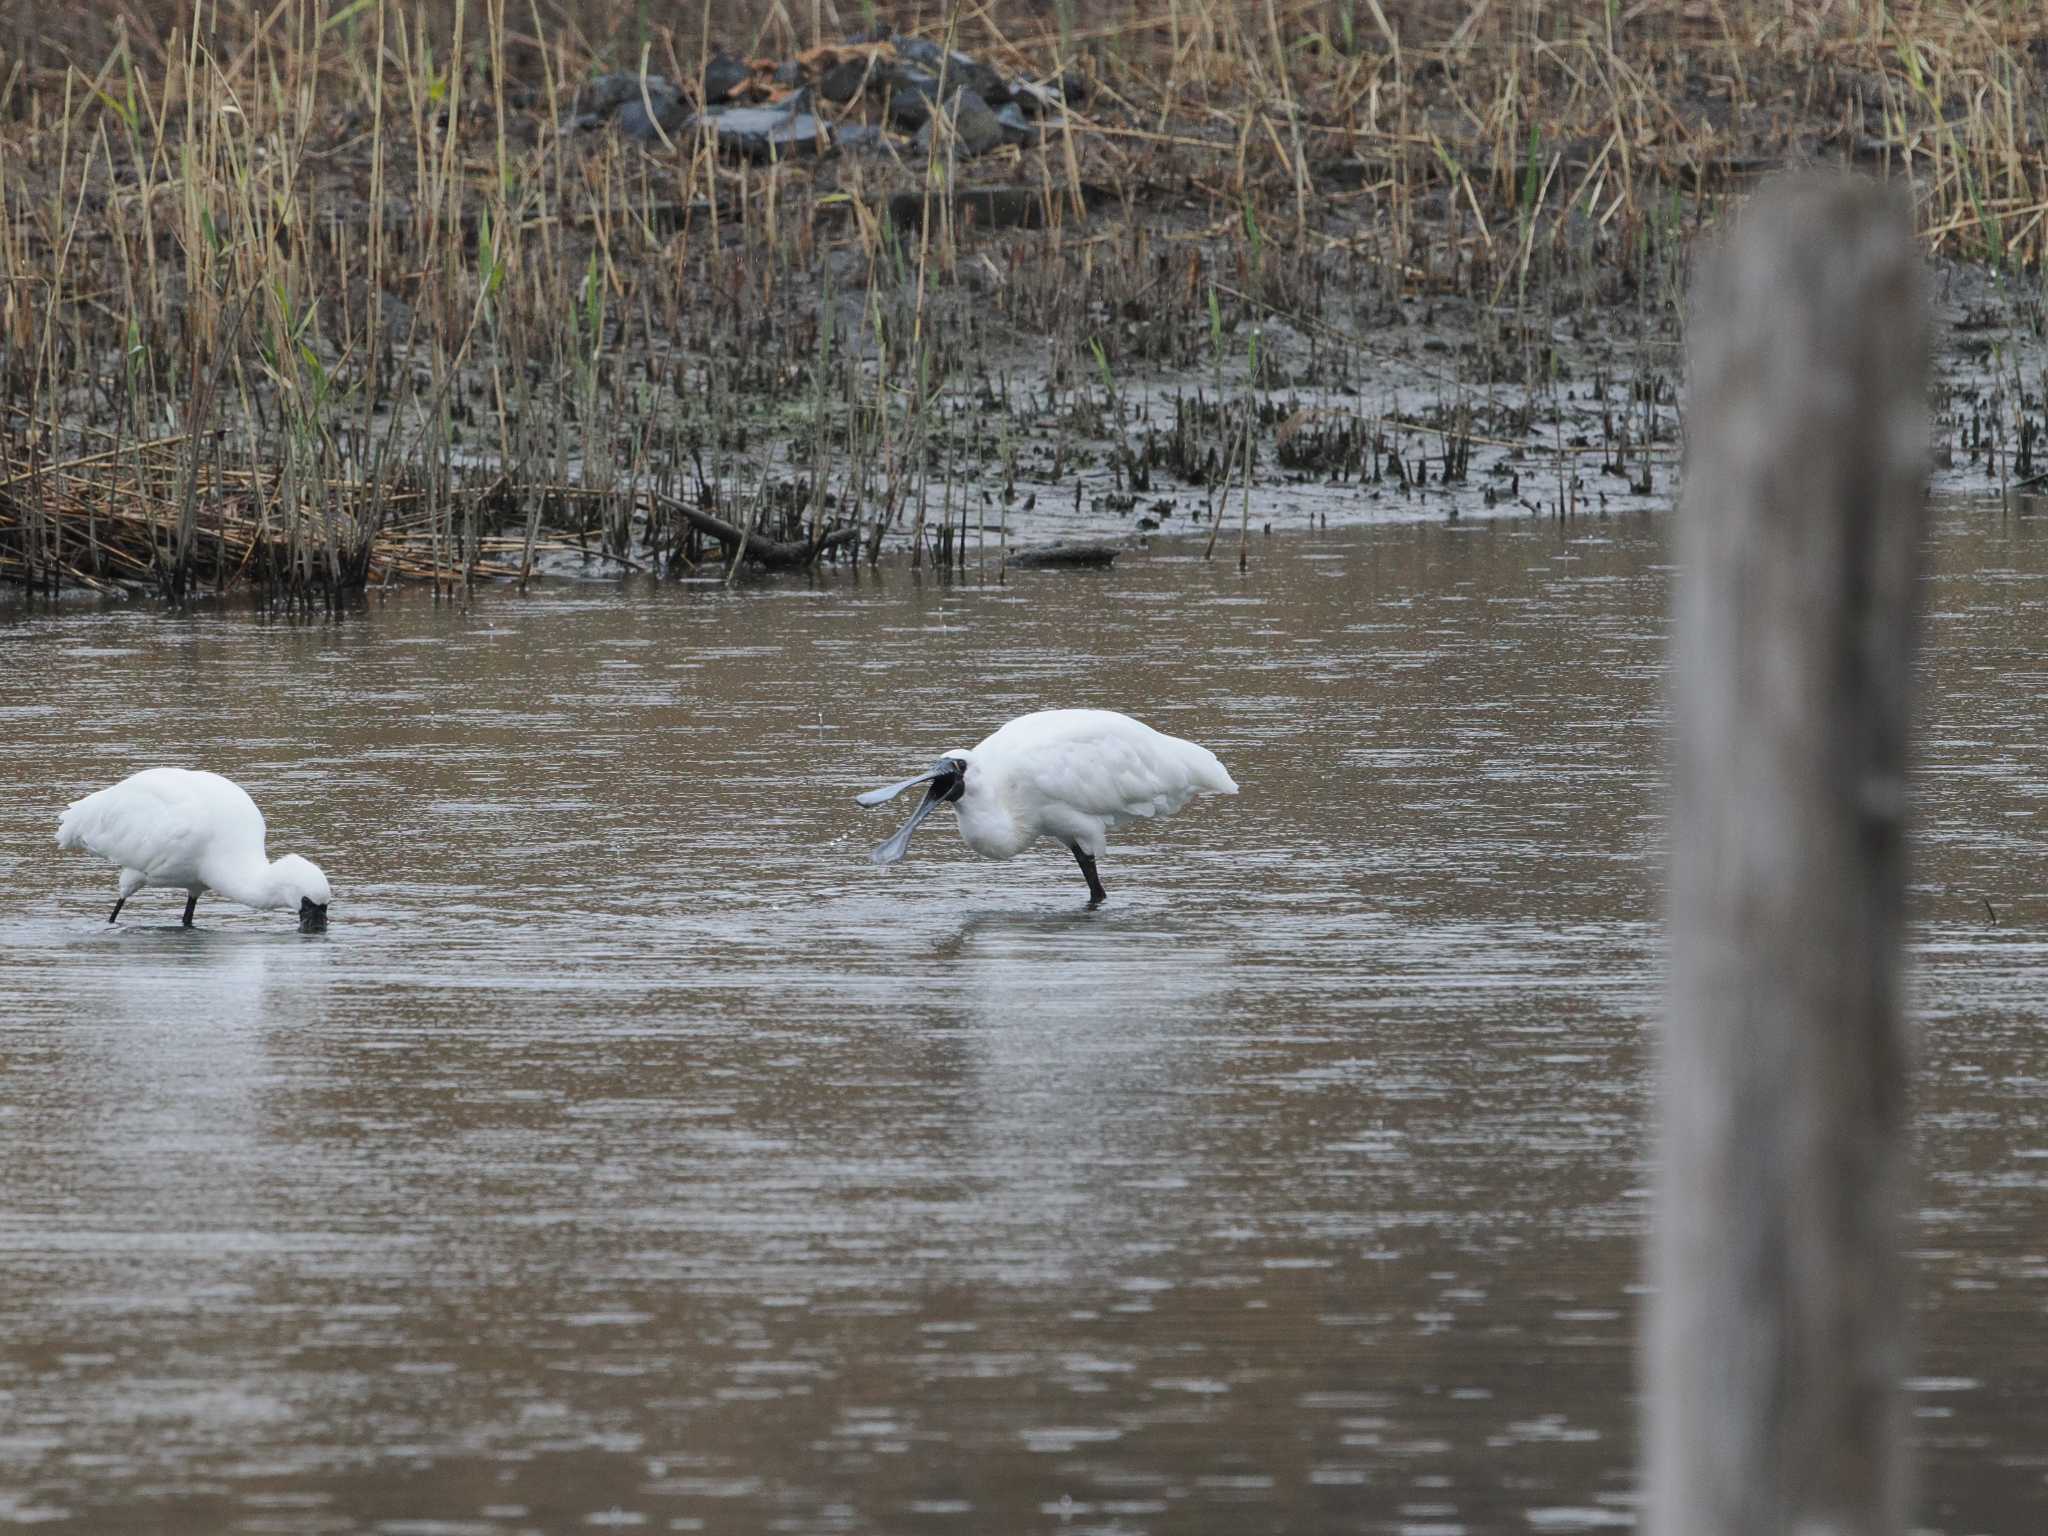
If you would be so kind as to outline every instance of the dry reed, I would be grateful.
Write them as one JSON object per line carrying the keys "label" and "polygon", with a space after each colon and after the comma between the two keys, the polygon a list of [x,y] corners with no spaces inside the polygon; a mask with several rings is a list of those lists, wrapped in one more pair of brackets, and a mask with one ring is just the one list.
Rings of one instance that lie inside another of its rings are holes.
{"label": "dry reed", "polygon": [[[2048,176],[2041,79],[2048,34],[2034,7],[2011,3],[1498,5],[1339,0],[690,4],[667,26],[628,2],[290,0],[254,9],[143,3],[102,19],[0,4],[0,580],[198,593],[242,580],[322,602],[374,581],[530,573],[554,545],[666,570],[742,552],[704,532],[720,526],[822,552],[847,528],[871,557],[894,531],[951,563],[966,559],[970,475],[998,465],[1005,528],[1020,490],[1106,466],[1124,495],[1155,474],[1246,497],[1263,467],[1384,477],[1433,454],[1441,483],[1489,436],[1547,465],[1590,454],[1633,484],[1672,449],[1669,373],[1690,239],[1761,172],[1793,160],[1852,164],[1910,183],[1927,250],[2022,278],[2007,324],[2037,328]],[[693,84],[719,46],[773,64],[876,26],[950,43],[1005,70],[1074,87],[1040,144],[970,160],[942,132],[937,151],[738,162],[687,131],[648,142],[574,125],[580,92],[607,69]],[[1381,332],[1414,305],[1455,320],[1428,419],[1366,405],[1333,422],[1327,404],[1408,343]],[[1605,326],[1628,337],[1617,377],[1600,384],[1597,442],[1560,424],[1560,329]],[[1991,457],[2038,437],[2039,396],[2019,377],[1975,409],[1970,447]],[[1165,443],[1146,379],[1202,388]],[[1290,363],[1257,333],[1284,324],[1306,349]]]}

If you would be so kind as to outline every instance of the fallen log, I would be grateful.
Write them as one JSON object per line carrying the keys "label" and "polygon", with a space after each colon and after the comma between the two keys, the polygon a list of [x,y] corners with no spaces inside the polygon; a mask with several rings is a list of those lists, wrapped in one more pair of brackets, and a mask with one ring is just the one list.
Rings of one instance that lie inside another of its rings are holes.
{"label": "fallen log", "polygon": [[778,541],[756,532],[743,530],[715,515],[673,498],[656,496],[654,500],[665,510],[684,519],[700,532],[716,540],[729,551],[744,544],[746,556],[768,569],[779,570],[808,568],[824,555],[858,537],[859,529],[851,526],[836,528],[808,541]]}
{"label": "fallen log", "polygon": [[1011,551],[1006,562],[1012,566],[1030,568],[1101,568],[1109,566],[1122,551],[1119,545],[1106,542],[1060,542],[1055,544],[1031,546]]}

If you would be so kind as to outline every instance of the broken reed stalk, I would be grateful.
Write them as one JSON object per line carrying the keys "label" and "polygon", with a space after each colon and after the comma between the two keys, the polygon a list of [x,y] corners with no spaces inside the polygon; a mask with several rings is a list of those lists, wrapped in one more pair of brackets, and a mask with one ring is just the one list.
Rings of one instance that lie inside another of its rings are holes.
{"label": "broken reed stalk", "polygon": [[1894,1536],[1904,1528],[1908,1482],[1900,1396],[1907,1319],[1898,1239],[1905,1197],[1908,1046],[1899,994],[1906,866],[1907,742],[1928,440],[1926,311],[1908,214],[1891,196],[1856,180],[1793,180],[1761,191],[1703,269],[1692,328],[1691,462],[1681,501],[1672,685],[1675,749],[1669,913],[1671,956],[1661,1086],[1647,1363],[1648,1528],[1666,1536],[1806,1531]]}

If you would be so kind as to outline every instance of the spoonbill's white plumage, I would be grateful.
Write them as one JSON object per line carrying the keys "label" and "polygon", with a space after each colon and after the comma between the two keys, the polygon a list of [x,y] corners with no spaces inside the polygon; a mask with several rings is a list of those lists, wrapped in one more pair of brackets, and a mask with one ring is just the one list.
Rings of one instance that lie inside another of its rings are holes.
{"label": "spoonbill's white plumage", "polygon": [[1162,733],[1129,716],[1106,710],[1066,709],[1025,714],[1010,721],[973,748],[949,750],[926,773],[856,797],[861,806],[878,806],[920,783],[928,786],[925,797],[902,828],[870,855],[880,865],[901,861],[915,829],[944,803],[954,806],[964,842],[984,859],[1007,860],[1041,837],[1052,837],[1070,848],[1087,882],[1092,906],[1106,898],[1095,864],[1106,848],[1106,831],[1132,820],[1172,814],[1200,793],[1235,795],[1239,788],[1212,752],[1198,745]]}
{"label": "spoonbill's white plumage", "polygon": [[266,858],[264,817],[248,794],[228,778],[210,772],[158,767],[136,773],[118,783],[73,802],[60,817],[56,841],[61,848],[84,848],[121,867],[119,896],[107,921],[114,922],[127,899],[144,887],[183,888],[188,894],[182,923],[190,928],[200,892],[210,889],[252,909],[296,908],[302,932],[324,931],[332,891],[318,866],[298,855]]}

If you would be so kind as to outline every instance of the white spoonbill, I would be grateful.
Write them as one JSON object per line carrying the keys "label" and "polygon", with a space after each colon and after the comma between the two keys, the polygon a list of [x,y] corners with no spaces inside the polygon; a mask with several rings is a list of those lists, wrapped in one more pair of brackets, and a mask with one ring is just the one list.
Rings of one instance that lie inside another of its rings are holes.
{"label": "white spoonbill", "polygon": [[56,842],[63,848],[85,848],[122,868],[118,898],[107,922],[114,922],[127,899],[143,887],[184,888],[188,894],[182,924],[190,928],[200,892],[210,889],[253,909],[296,908],[301,932],[323,932],[331,895],[328,880],[315,864],[295,854],[269,861],[265,852],[265,822],[260,810],[241,787],[217,773],[153,767],[71,803],[60,818]]}
{"label": "white spoonbill", "polygon": [[861,806],[876,806],[919,784],[928,784],[925,797],[902,828],[870,855],[878,865],[900,862],[917,827],[944,803],[954,805],[963,839],[976,854],[992,860],[1008,860],[1043,835],[1055,838],[1071,850],[1088,884],[1091,907],[1106,899],[1095,862],[1106,849],[1105,831],[1131,820],[1172,814],[1198,793],[1236,794],[1239,788],[1213,753],[1197,744],[1164,734],[1127,715],[1106,710],[1064,709],[1031,713],[1013,719],[971,749],[948,750],[926,773],[856,797]]}

